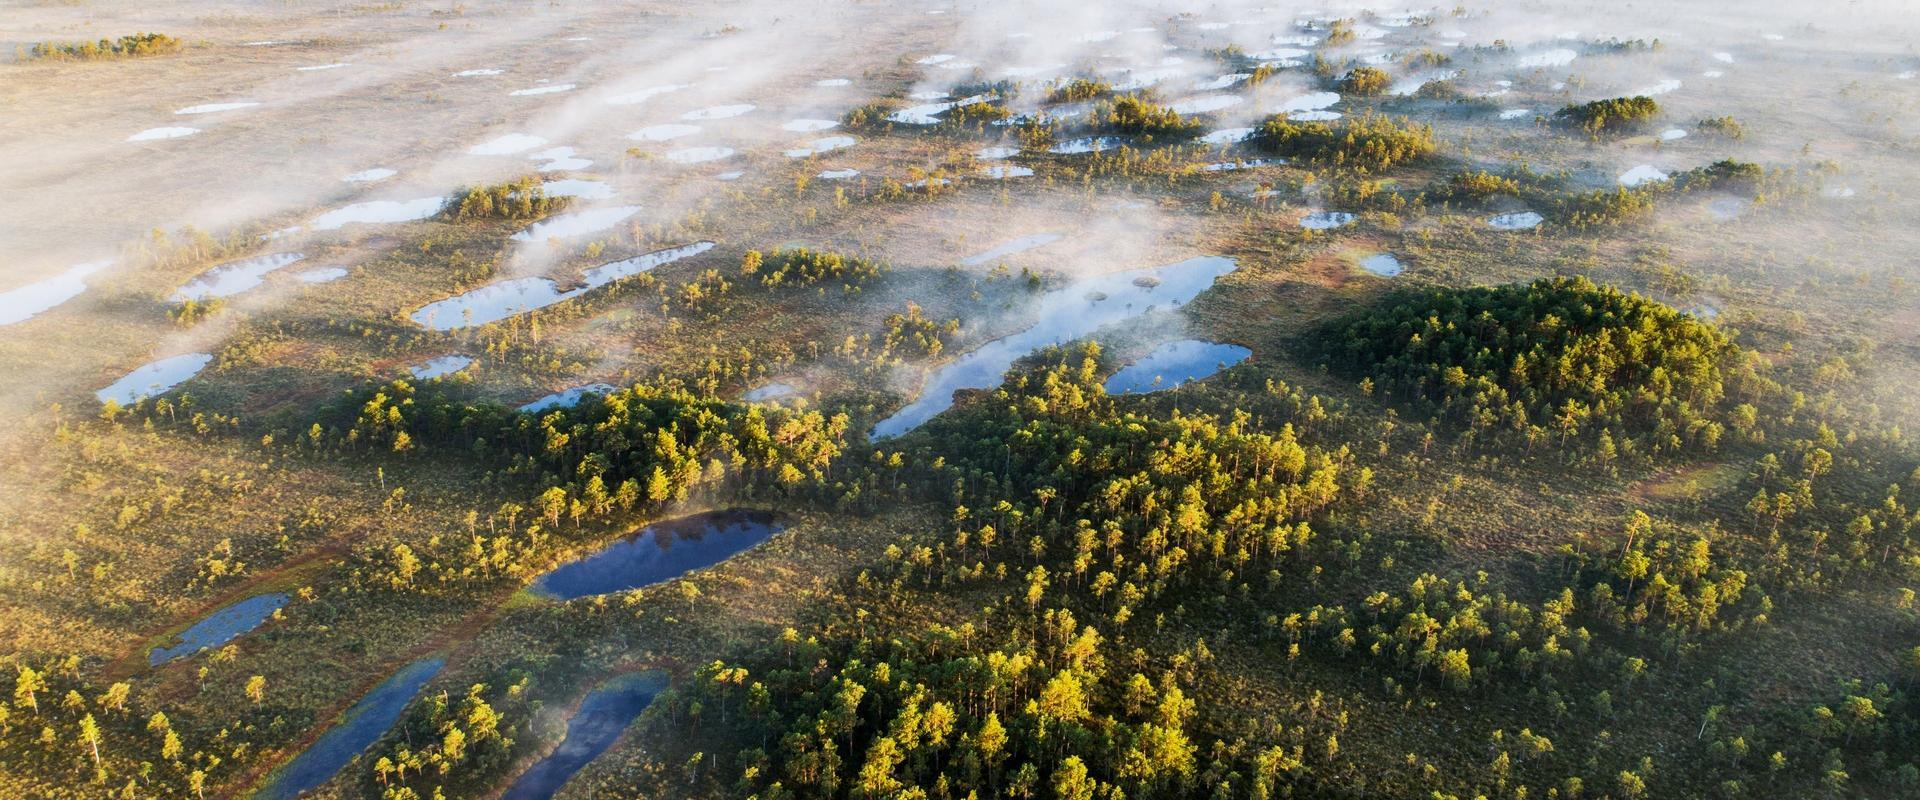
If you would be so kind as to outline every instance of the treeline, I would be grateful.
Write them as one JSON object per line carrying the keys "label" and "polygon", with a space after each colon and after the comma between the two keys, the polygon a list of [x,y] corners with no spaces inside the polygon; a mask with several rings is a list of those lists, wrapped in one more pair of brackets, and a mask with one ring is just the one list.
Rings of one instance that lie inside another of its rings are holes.
{"label": "treeline", "polygon": [[1684,191],[1709,190],[1734,192],[1751,196],[1761,191],[1768,176],[1765,169],[1758,164],[1729,159],[1722,160],[1678,174],[1673,179],[1675,185]]}
{"label": "treeline", "polygon": [[[1364,564],[1385,545],[1319,521],[1372,490],[1370,471],[1296,437],[1295,424],[1335,432],[1319,402],[1280,404],[1232,391],[1233,416],[1135,414],[1101,393],[1098,349],[1047,357],[904,439],[908,451],[875,454],[865,487],[955,502],[946,531],[904,535],[882,569],[861,573],[840,615],[806,635],[792,630],[737,663],[717,662],[697,672],[670,707],[729,729],[746,749],[715,765],[728,794],[815,797],[924,791],[931,795],[1185,796],[1205,785],[1221,797],[1271,797],[1339,785],[1344,714],[1302,723],[1277,706],[1260,709],[1269,730],[1249,730],[1233,698],[1207,691],[1211,653],[1203,642],[1156,650],[1169,621],[1204,608],[1266,637],[1255,650],[1272,658],[1358,661],[1384,673],[1391,697],[1429,690],[1528,692],[1537,724],[1495,737],[1489,762],[1463,783],[1516,795],[1645,797],[1691,785],[1739,798],[1775,785],[1896,793],[1919,780],[1912,708],[1892,677],[1876,685],[1854,682],[1793,720],[1759,716],[1768,703],[1745,697],[1737,712],[1703,703],[1698,735],[1661,761],[1595,747],[1556,759],[1550,728],[1579,738],[1662,700],[1707,645],[1769,629],[1778,597],[1805,603],[1804,592],[1855,576],[1898,574],[1920,519],[1904,501],[1920,484],[1910,459],[1845,444],[1822,423],[1782,407],[1763,432],[1750,406],[1734,405],[1727,386],[1753,384],[1769,402],[1784,400],[1723,335],[1649,302],[1572,279],[1508,288],[1491,302],[1421,308],[1435,347],[1444,353],[1532,355],[1517,381],[1543,409],[1576,397],[1608,410],[1642,439],[1716,412],[1750,442],[1782,440],[1783,454],[1761,457],[1750,480],[1778,491],[1757,494],[1747,524],[1773,524],[1773,537],[1730,536],[1738,519],[1687,525],[1634,512],[1618,528],[1570,538],[1556,574],[1515,596],[1483,574],[1458,579],[1427,573],[1348,602],[1294,604],[1377,574]],[[954,595],[989,599],[987,609],[958,628],[886,625]],[[1424,786],[1438,797],[1475,796],[1447,779],[1429,773]],[[1670,758],[1698,758],[1694,774],[1674,775]],[[1837,549],[1824,531],[1840,522],[1850,534]],[[1875,492],[1889,474],[1910,485]],[[1903,673],[1920,678],[1919,649]],[[1162,710],[1191,702],[1191,715]]]}
{"label": "treeline", "polygon": [[[919,790],[931,796],[1177,797],[1211,786],[1214,796],[1264,798],[1330,790],[1367,763],[1347,761],[1340,741],[1352,733],[1337,696],[1303,710],[1269,703],[1252,710],[1217,690],[1210,631],[1294,675],[1302,658],[1378,672],[1388,696],[1432,708],[1421,692],[1527,692],[1535,724],[1495,734],[1485,766],[1413,782],[1438,797],[1470,797],[1499,785],[1516,796],[1652,797],[1656,787],[1715,786],[1732,798],[1772,785],[1913,786],[1912,714],[1898,690],[1856,684],[1797,720],[1755,724],[1751,709],[1706,708],[1698,739],[1668,758],[1701,758],[1698,774],[1674,775],[1671,762],[1587,746],[1585,735],[1647,708],[1705,644],[1768,628],[1777,606],[1767,589],[1832,568],[1796,555],[1788,572],[1717,525],[1685,525],[1634,513],[1617,529],[1572,537],[1556,574],[1517,596],[1480,575],[1454,579],[1429,573],[1328,601],[1393,573],[1368,562],[1404,550],[1322,519],[1355,507],[1373,491],[1370,471],[1348,461],[1347,448],[1305,443],[1295,426],[1333,435],[1344,427],[1316,399],[1226,374],[1228,415],[1143,413],[1102,394],[1096,347],[1017,368],[1004,387],[968,400],[903,441],[906,451],[873,453],[860,490],[876,495],[903,492],[954,507],[943,530],[904,534],[880,566],[860,573],[827,620],[785,633],[748,653],[700,668],[662,703],[677,725],[695,724],[702,770],[666,779],[675,791],[703,795],[778,797],[881,796]],[[1892,538],[1863,541],[1910,550],[1913,512],[1893,501],[1857,528]],[[986,608],[951,626],[913,622],[953,596],[981,599]]]}
{"label": "treeline", "polygon": [[1802,190],[1791,185],[1784,174],[1770,174],[1758,164],[1726,159],[1675,174],[1664,180],[1652,181],[1631,187],[1622,186],[1563,194],[1552,199],[1559,221],[1570,226],[1583,228],[1626,224],[1644,220],[1654,212],[1661,198],[1669,194],[1714,191],[1731,193],[1757,199],[1776,192],[1784,193]]}
{"label": "treeline", "polygon": [[722,767],[739,776],[732,795],[764,797],[1183,797],[1235,774],[1269,794],[1304,763],[1302,750],[1279,743],[1227,753],[1197,738],[1198,711],[1190,693],[1207,672],[1205,645],[1158,664],[1142,663],[1064,609],[1049,608],[1008,624],[946,628],[881,640],[843,634],[801,637],[793,628],[740,665],[717,661],[697,670],[673,704],[694,708],[702,724],[732,728],[742,740],[766,742],[736,754]]}
{"label": "treeline", "polygon": [[1499,174],[1483,170],[1466,170],[1452,174],[1430,194],[1432,199],[1460,206],[1477,205],[1496,197],[1515,197],[1534,208],[1549,212],[1555,222],[1573,228],[1586,229],[1635,224],[1651,217],[1663,201],[1676,194],[1717,191],[1758,199],[1804,192],[1806,187],[1796,184],[1793,173],[1777,170],[1771,172],[1756,163],[1727,159],[1636,185],[1594,189],[1571,189],[1563,177],[1539,174],[1523,167]]}
{"label": "treeline", "polygon": [[139,33],[120,37],[116,40],[101,39],[96,42],[43,42],[34,45],[26,55],[30,60],[105,60],[143,57],[176,53],[183,47],[180,39],[161,33]]}
{"label": "treeline", "polygon": [[1457,172],[1449,176],[1444,187],[1437,194],[1446,201],[1476,202],[1503,195],[1519,195],[1523,191],[1520,182],[1512,177],[1496,174],[1483,170]]}
{"label": "treeline", "polygon": [[1454,579],[1424,572],[1400,587],[1378,589],[1349,604],[1320,604],[1265,621],[1275,648],[1304,646],[1326,658],[1367,663],[1397,677],[1390,685],[1431,686],[1462,692],[1500,686],[1526,686],[1551,707],[1579,706],[1611,716],[1614,693],[1646,679],[1655,659],[1670,659],[1708,636],[1766,626],[1774,602],[1743,568],[1743,559],[1715,551],[1715,533],[1680,526],[1635,512],[1618,534],[1580,535],[1562,549],[1562,574],[1543,588],[1546,599],[1519,598],[1492,586],[1486,574]]}
{"label": "treeline", "polygon": [[499,670],[487,680],[469,684],[459,694],[444,690],[430,693],[411,704],[385,740],[387,747],[377,747],[363,758],[360,772],[364,796],[392,800],[419,800],[443,796],[450,787],[459,797],[486,793],[487,783],[513,764],[513,758],[525,755],[514,748],[531,729],[533,718],[541,707],[527,691],[533,682],[530,669],[517,667]]}

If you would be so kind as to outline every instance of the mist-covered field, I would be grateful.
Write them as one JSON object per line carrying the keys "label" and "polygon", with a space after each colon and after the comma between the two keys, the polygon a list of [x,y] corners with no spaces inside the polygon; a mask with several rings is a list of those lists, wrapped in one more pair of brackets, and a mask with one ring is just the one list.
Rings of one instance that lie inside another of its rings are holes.
{"label": "mist-covered field", "polygon": [[1428,8],[1343,3],[682,2],[13,3],[0,7],[0,516],[0,794],[35,798],[1146,797],[1636,798],[1909,797],[1920,793],[1920,454],[1904,433],[1920,425],[1920,204],[1920,52],[1905,3],[1487,2]]}

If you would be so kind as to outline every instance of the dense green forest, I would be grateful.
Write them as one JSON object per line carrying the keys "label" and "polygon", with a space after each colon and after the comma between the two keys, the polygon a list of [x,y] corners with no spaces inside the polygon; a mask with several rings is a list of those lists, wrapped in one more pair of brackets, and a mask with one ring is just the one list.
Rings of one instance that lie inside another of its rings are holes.
{"label": "dense green forest", "polygon": [[[1566,549],[1552,577],[1516,597],[1471,574],[1450,577],[1388,566],[1412,542],[1355,530],[1345,514],[1376,496],[1373,470],[1343,438],[1358,421],[1285,387],[1237,379],[1233,410],[1145,416],[1101,392],[1098,349],[1046,357],[988,396],[932,424],[905,463],[934,466],[910,486],[952,486],[948,530],[905,536],[851,591],[848,613],[701,670],[674,700],[676,713],[721,714],[711,747],[746,746],[715,779],[738,773],[736,792],[757,796],[1057,796],[1285,796],[1336,791],[1353,768],[1339,759],[1343,713],[1247,717],[1234,696],[1209,689],[1227,679],[1219,660],[1349,665],[1379,677],[1393,697],[1424,705],[1487,694],[1525,694],[1524,725],[1495,738],[1485,771],[1428,785],[1440,795],[1466,797],[1495,788],[1550,796],[1634,797],[1703,790],[1738,797],[1789,781],[1916,786],[1915,716],[1907,693],[1920,662],[1835,689],[1792,722],[1744,717],[1735,680],[1701,648],[1767,623],[1777,601],[1808,603],[1810,584],[1887,568],[1876,552],[1912,552],[1915,515],[1898,498],[1920,488],[1911,460],[1886,462],[1870,446],[1844,457],[1858,469],[1897,479],[1883,503],[1831,472],[1835,442],[1791,441],[1785,455],[1755,448],[1757,492],[1801,482],[1805,498],[1706,523],[1657,519],[1639,512]],[[1644,435],[1727,404],[1720,382],[1755,381],[1724,334],[1643,299],[1567,280],[1466,291],[1430,290],[1393,295],[1369,314],[1389,321],[1340,329],[1357,341],[1407,346],[1390,312],[1480,323],[1454,332],[1429,319],[1434,346],[1417,350],[1422,369],[1461,371],[1439,355],[1476,340],[1541,362],[1540,371],[1515,373],[1520,407],[1583,397],[1605,411],[1586,421]],[[1670,773],[1667,760],[1615,753],[1593,734],[1714,673],[1731,685],[1708,691],[1691,745],[1705,764]],[[982,614],[959,622],[889,626],[886,619],[918,619],[956,594],[982,605]],[[1484,395],[1412,380],[1409,400],[1470,411]],[[1853,543],[1822,553],[1823,528],[1852,516]],[[1605,462],[1605,438],[1597,434],[1565,449]],[[1824,429],[1818,422],[1772,427],[1782,441]],[[1607,358],[1631,354],[1654,363],[1600,371]],[[1726,538],[1760,522],[1766,542]],[[1758,386],[1759,402],[1789,402]]]}
{"label": "dense green forest", "polygon": [[1724,435],[1758,436],[1756,405],[1774,390],[1754,355],[1741,351],[1724,331],[1653,301],[1576,279],[1544,279],[1533,284],[1460,290],[1408,289],[1391,293],[1382,304],[1338,325],[1328,335],[1329,360],[1363,382],[1361,391],[1462,428],[1493,445],[1523,447],[1589,445],[1602,462],[1684,452],[1712,455]]}

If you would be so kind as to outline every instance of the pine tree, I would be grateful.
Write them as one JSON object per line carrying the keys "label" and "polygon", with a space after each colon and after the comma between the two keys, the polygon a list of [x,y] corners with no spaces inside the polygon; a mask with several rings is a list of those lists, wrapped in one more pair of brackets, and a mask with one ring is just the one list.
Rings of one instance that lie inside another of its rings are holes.
{"label": "pine tree", "polygon": [[14,694],[14,701],[16,705],[25,705],[31,708],[36,715],[38,714],[37,693],[48,689],[47,685],[43,677],[32,668],[22,665],[19,669]]}

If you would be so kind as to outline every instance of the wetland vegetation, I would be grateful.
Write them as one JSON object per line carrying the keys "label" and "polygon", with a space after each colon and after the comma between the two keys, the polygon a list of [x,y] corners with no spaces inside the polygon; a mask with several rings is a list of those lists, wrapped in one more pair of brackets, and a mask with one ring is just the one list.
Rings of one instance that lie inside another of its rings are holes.
{"label": "wetland vegetation", "polygon": [[[147,35],[16,58],[22,182],[0,232],[35,253],[0,288],[0,487],[0,797],[380,800],[647,797],[1117,800],[1347,797],[1514,800],[1914,796],[1920,789],[1920,394],[1920,276],[1898,254],[1919,247],[1906,23],[1756,6],[1732,22],[1561,2],[1420,11],[970,6],[946,10],[884,0],[794,11],[780,3],[454,8],[290,3],[178,19],[194,46]],[[22,28],[79,35],[132,13],[49,4],[22,10]],[[197,136],[125,140],[176,108],[207,122]],[[78,214],[96,247],[65,247]],[[859,144],[814,137],[842,124]]]}
{"label": "wetland vegetation", "polygon": [[24,55],[25,59],[53,61],[89,61],[144,57],[177,53],[183,48],[181,40],[166,34],[154,32],[133,34],[113,39],[101,39],[97,41],[63,42],[43,42],[35,44]]}

